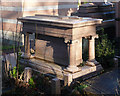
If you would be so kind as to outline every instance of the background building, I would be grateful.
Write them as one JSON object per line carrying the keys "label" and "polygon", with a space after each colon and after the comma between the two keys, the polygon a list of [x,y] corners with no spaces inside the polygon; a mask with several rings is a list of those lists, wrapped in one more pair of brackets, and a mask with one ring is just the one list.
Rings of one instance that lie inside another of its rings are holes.
{"label": "background building", "polygon": [[[17,19],[19,17],[31,16],[36,14],[40,14],[55,15],[63,15],[67,16],[68,14],[68,16],[73,12],[77,10],[78,3],[76,2],[61,2],[58,0],[48,0],[44,2],[42,1],[44,0],[2,0],[1,3],[0,10],[1,8],[1,13],[0,24],[1,22],[0,32],[5,39],[14,40],[16,29]],[[19,33],[19,25],[22,23],[18,22],[18,30],[17,30]]]}

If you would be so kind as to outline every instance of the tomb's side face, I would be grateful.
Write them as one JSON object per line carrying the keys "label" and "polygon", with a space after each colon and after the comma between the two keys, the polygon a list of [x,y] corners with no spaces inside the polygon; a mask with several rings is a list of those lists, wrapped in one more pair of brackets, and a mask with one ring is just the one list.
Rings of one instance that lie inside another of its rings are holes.
{"label": "tomb's side face", "polygon": [[24,33],[29,32],[30,33],[41,34],[50,36],[57,37],[65,38],[72,39],[72,28],[63,27],[50,25],[46,24],[48,25],[43,24],[44,22],[39,23],[41,24],[31,23],[26,22],[24,23],[23,24],[23,31]]}
{"label": "tomb's side face", "polygon": [[42,35],[38,35],[36,38],[36,42],[35,44],[36,48],[35,57],[38,58],[49,61],[64,65],[68,65],[68,56],[67,45],[68,44],[64,43],[64,38],[59,38],[50,36]]}

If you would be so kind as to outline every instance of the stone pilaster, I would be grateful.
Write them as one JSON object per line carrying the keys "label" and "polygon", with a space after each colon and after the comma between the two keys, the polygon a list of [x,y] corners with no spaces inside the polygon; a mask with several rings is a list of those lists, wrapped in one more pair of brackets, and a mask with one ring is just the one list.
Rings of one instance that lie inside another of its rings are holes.
{"label": "stone pilaster", "polygon": [[31,54],[30,53],[30,44],[29,37],[29,33],[26,33],[25,38],[25,47],[24,58],[30,58]]}
{"label": "stone pilaster", "polygon": [[82,38],[81,38],[77,40],[76,43],[76,49],[75,47],[76,53],[76,65],[78,65],[83,62],[82,55]]}
{"label": "stone pilaster", "polygon": [[97,38],[99,36],[97,35],[94,36],[91,36],[88,38],[89,42],[89,58],[87,62],[87,65],[92,66],[98,65],[100,63],[96,61],[95,58],[95,38]]}
{"label": "stone pilaster", "polygon": [[93,61],[95,58],[95,38],[93,37],[92,36],[89,40],[89,61]]}
{"label": "stone pilaster", "polygon": [[68,52],[69,64],[66,70],[67,71],[71,72],[72,73],[82,70],[78,68],[76,62],[76,50],[75,52],[76,48],[76,40],[72,41],[71,39],[67,44],[67,46],[68,50],[67,48]]}

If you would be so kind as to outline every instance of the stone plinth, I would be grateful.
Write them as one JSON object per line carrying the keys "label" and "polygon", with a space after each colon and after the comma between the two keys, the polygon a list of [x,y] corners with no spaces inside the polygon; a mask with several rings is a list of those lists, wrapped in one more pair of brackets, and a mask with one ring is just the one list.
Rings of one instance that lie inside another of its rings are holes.
{"label": "stone plinth", "polygon": [[[53,77],[56,77],[61,80],[65,80],[64,85],[65,84],[66,85],[68,84],[69,86],[71,81],[72,82],[71,80],[76,79],[76,78],[81,77],[94,72],[99,72],[103,69],[102,68],[101,64],[94,66],[93,67],[89,66],[86,65],[82,67],[77,67],[82,69],[80,70],[82,71],[80,71],[73,73],[63,70],[67,68],[65,66],[61,66],[57,64],[51,62],[47,62],[43,60],[35,59],[22,59],[21,58],[20,63],[26,65],[24,66],[28,66],[32,68],[33,68],[33,70],[49,75]],[[65,79],[66,75],[68,77]],[[86,76],[85,78],[87,78]],[[70,78],[71,76],[71,79]]]}

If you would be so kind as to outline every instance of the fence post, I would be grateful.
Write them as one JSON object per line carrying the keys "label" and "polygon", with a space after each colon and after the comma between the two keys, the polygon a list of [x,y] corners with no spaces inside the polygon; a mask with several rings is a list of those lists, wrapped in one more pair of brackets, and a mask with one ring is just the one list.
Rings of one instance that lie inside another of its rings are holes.
{"label": "fence post", "polygon": [[73,79],[72,78],[72,74],[66,74],[68,75],[64,75],[64,86],[70,86],[70,84],[71,84]]}

